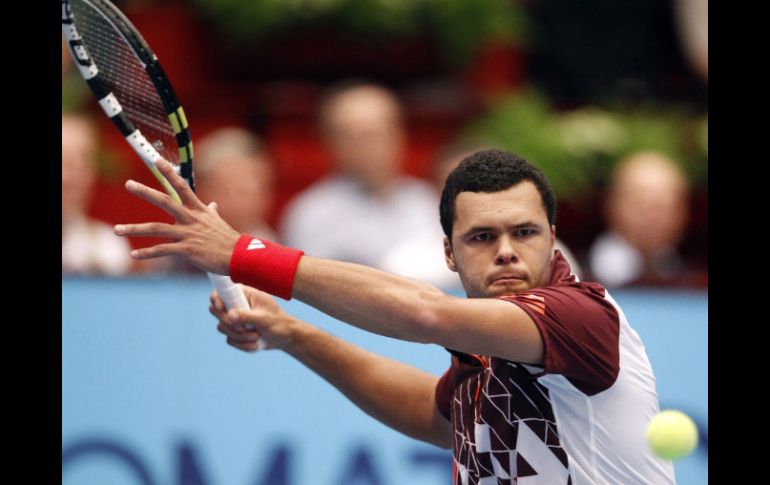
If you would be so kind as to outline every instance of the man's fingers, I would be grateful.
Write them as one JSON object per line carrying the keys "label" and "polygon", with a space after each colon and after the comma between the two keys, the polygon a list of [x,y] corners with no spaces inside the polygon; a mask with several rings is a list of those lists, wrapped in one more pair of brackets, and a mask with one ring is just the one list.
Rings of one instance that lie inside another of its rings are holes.
{"label": "man's fingers", "polygon": [[219,320],[220,318],[220,314],[215,308],[213,303],[211,303],[208,308],[210,314]]}
{"label": "man's fingers", "polygon": [[224,303],[214,290],[210,296],[210,304],[209,309],[211,313],[215,316],[219,318],[223,316],[225,309]]}
{"label": "man's fingers", "polygon": [[249,341],[258,340],[261,335],[256,329],[255,325],[249,323],[243,324],[238,323],[236,324],[230,324],[220,321],[216,329],[225,335],[237,337],[239,339],[243,338]]}
{"label": "man's fingers", "polygon": [[224,302],[221,297],[215,289],[212,289],[210,296],[210,302],[213,308],[218,312],[224,314],[226,310]]}
{"label": "man's fingers", "polygon": [[155,164],[158,169],[165,177],[178,194],[183,205],[190,208],[200,208],[205,206],[198,198],[184,179],[177,173],[172,164],[164,160],[161,160]]}
{"label": "man's fingers", "polygon": [[228,336],[227,340],[227,344],[239,349],[250,352],[255,352],[259,349],[259,345],[257,341],[250,342],[239,342]]}
{"label": "man's fingers", "polygon": [[170,243],[168,244],[159,244],[155,246],[132,250],[130,254],[133,259],[150,259],[159,257],[184,254],[177,243]]}
{"label": "man's fingers", "polygon": [[240,344],[255,343],[259,340],[260,334],[256,332],[245,332],[241,333],[237,332],[230,332],[226,334],[229,339]]}
{"label": "man's fingers", "polygon": [[114,233],[120,236],[144,236],[161,237],[174,240],[178,240],[182,237],[177,226],[164,223],[142,223],[140,224],[121,224],[114,226]]}
{"label": "man's fingers", "polygon": [[184,219],[185,211],[184,207],[167,194],[132,180],[128,180],[125,184],[127,191],[136,196],[153,204],[172,216],[177,221]]}
{"label": "man's fingers", "polygon": [[[232,346],[241,350],[252,352],[260,351],[260,344],[261,334],[257,331],[257,327],[255,323],[245,321],[238,312],[238,310],[233,309],[225,311],[224,305],[213,290],[210,297],[211,303],[208,310],[219,319],[217,330],[221,333],[227,336],[227,343]],[[219,304],[222,305],[221,310],[214,306]]]}

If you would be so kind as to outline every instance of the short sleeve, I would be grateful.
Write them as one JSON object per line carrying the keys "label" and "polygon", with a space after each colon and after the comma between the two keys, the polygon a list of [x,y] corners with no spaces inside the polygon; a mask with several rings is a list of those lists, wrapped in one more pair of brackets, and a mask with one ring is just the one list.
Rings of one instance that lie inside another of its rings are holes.
{"label": "short sleeve", "polygon": [[604,289],[599,285],[579,284],[538,288],[514,295],[499,298],[518,305],[533,319],[541,334],[544,344],[544,373],[563,375],[582,392],[588,395],[594,395],[610,387],[616,380],[619,370],[619,315],[613,304],[604,298]]}
{"label": "short sleeve", "polygon": [[453,376],[455,367],[453,366],[448,369],[440,378],[436,387],[435,396],[436,405],[440,413],[449,421],[451,421],[451,407],[450,409],[453,386]]}

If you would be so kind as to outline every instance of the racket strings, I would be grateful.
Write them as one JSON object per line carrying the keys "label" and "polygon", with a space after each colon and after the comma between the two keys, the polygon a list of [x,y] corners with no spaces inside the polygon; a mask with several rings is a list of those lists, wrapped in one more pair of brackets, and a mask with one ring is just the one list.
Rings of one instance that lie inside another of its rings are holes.
{"label": "racket strings", "polygon": [[141,62],[125,39],[109,20],[91,6],[90,1],[72,1],[72,11],[76,27],[83,41],[99,71],[99,76],[121,105],[126,116],[164,158],[173,163],[179,163],[178,147],[172,126],[169,121],[163,104]]}

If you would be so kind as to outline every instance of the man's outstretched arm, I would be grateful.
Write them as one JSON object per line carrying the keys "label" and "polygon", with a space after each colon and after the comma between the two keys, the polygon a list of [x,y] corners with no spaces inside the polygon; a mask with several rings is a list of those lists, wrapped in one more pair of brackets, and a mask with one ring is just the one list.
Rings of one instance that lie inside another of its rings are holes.
{"label": "man's outstretched arm", "polygon": [[[469,299],[452,297],[430,285],[360,265],[306,256],[292,259],[296,265],[291,267],[289,285],[284,281],[275,286],[290,291],[289,295],[307,303],[336,318],[368,331],[404,340],[436,344],[466,352],[494,356],[525,363],[542,364],[544,352],[542,337],[530,316],[516,305],[495,299]],[[178,192],[183,204],[176,203],[166,194],[132,181],[125,185],[130,192],[161,208],[174,217],[176,224],[152,223],[116,226],[116,233],[120,235],[143,235],[169,238],[171,242],[133,251],[131,256],[142,259],[171,255],[183,257],[205,271],[228,275],[232,256],[241,236],[216,214],[215,210],[204,205],[168,164],[160,163],[158,168]],[[267,257],[262,261],[272,265],[281,254],[275,253],[276,258]],[[274,272],[270,270],[258,275],[269,279]],[[259,274],[261,269],[257,265],[252,272]]]}
{"label": "man's outstretched arm", "polygon": [[[268,348],[278,348],[288,353],[335,387],[363,411],[388,426],[413,438],[445,448],[451,448],[451,425],[438,411],[435,399],[435,389],[439,378],[413,367],[367,351],[299,320],[283,311],[269,295],[250,288],[244,287],[253,311],[226,313],[222,301],[212,292],[210,312],[219,319],[219,330],[227,336],[230,345],[245,351],[254,351],[260,334],[268,344]],[[245,330],[246,325],[254,331]]]}

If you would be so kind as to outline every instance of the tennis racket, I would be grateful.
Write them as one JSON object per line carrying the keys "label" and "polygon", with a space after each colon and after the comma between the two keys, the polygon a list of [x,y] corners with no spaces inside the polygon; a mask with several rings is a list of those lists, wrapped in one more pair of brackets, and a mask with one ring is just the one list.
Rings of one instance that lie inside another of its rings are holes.
{"label": "tennis racket", "polygon": [[[181,203],[176,192],[155,165],[161,158],[171,162],[194,192],[195,188],[192,165],[193,145],[186,116],[157,57],[135,27],[119,9],[107,0],[62,0],[62,30],[78,69],[106,114],[170,196]],[[209,278],[228,309],[250,307],[241,288],[235,285],[229,277],[208,273]],[[259,339],[258,349],[264,348],[264,341]]]}

